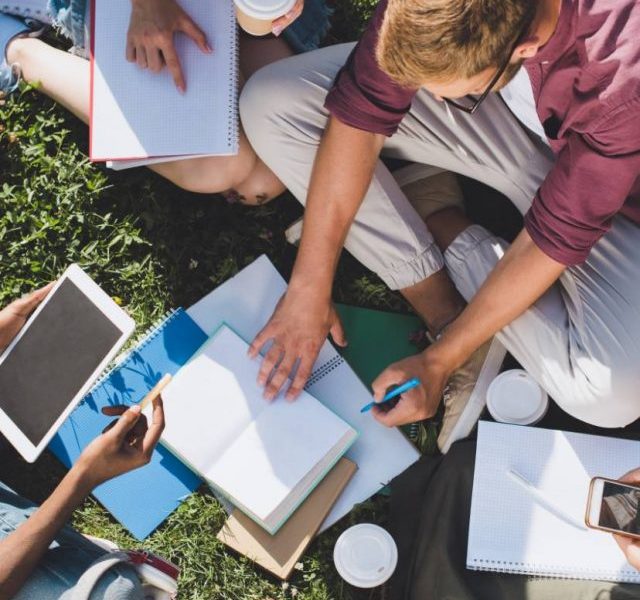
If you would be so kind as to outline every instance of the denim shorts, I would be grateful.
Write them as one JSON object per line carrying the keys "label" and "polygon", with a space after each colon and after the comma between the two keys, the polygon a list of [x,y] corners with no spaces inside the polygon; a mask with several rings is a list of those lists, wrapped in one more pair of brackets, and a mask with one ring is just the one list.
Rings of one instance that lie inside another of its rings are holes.
{"label": "denim shorts", "polygon": [[[283,37],[289,44],[294,52],[300,53],[317,48],[328,30],[331,11],[324,0],[305,0],[304,9],[302,15],[282,33]],[[54,21],[62,33],[71,40],[75,49],[80,53],[87,47],[89,36],[89,27],[90,21],[89,12],[90,0],[48,0],[48,7]]]}
{"label": "denim shorts", "polygon": [[[36,568],[13,600],[70,600],[74,587],[79,578],[96,559],[106,552],[67,525],[58,534]],[[140,581],[132,568],[124,565],[112,569],[101,578],[91,594],[91,600],[143,600],[143,593]],[[36,506],[15,493],[0,482],[0,541],[10,534],[36,510]]]}

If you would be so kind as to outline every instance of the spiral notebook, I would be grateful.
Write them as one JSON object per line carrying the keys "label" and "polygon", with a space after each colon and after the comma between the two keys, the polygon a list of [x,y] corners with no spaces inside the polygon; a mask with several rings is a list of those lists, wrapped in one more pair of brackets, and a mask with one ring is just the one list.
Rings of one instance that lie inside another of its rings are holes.
{"label": "spiral notebook", "polygon": [[640,442],[606,437],[486,422],[480,422],[479,426],[471,510],[467,557],[467,569],[563,578],[603,580],[640,583],[640,573],[629,565],[611,535],[604,532],[578,528],[557,516],[508,476],[508,471],[513,470],[522,475],[559,508],[578,522],[584,521],[590,479],[595,476],[617,478],[640,465]]}
{"label": "spiral notebook", "polygon": [[[98,435],[111,419],[101,414],[101,408],[108,405],[121,404],[129,405],[139,402],[165,373],[175,374],[206,341],[207,336],[181,308],[168,315],[146,333],[140,342],[109,372],[102,377],[61,427],[49,448],[67,467],[71,467],[85,447]],[[93,494],[116,519],[138,539],[145,539],[200,483],[200,478],[165,448],[158,446],[149,464],[105,483],[96,488]]]}
{"label": "spiral notebook", "polygon": [[127,61],[125,53],[126,37],[131,11],[131,0],[93,0],[91,64],[90,156],[93,161],[135,160],[130,166],[145,164],[144,159],[163,157],[164,161],[183,156],[236,154],[238,146],[238,53],[237,30],[232,0],[205,2],[198,0],[184,0],[179,4],[203,30],[215,51],[209,54],[202,52],[191,39],[181,33],[174,37],[186,82],[186,91],[183,95],[178,91],[167,68],[156,74]]}

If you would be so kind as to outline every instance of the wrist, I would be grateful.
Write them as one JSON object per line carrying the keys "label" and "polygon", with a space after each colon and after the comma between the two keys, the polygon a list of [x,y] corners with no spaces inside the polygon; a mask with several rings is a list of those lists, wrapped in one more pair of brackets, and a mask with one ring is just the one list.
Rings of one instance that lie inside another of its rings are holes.
{"label": "wrist", "polygon": [[316,279],[303,277],[292,277],[287,290],[287,295],[291,297],[302,298],[306,301],[312,303],[329,303],[331,300],[331,284],[328,285]]}
{"label": "wrist", "polygon": [[72,491],[82,499],[90,494],[96,486],[103,482],[98,479],[92,469],[82,461],[81,457],[76,464],[72,467],[64,478]]}

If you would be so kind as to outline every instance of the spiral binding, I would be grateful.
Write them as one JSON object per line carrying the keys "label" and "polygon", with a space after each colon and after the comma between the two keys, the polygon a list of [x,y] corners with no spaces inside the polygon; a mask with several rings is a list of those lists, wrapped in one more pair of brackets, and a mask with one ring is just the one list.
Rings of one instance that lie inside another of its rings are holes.
{"label": "spiral binding", "polygon": [[239,86],[240,82],[239,59],[239,45],[238,28],[236,22],[234,6],[231,0],[227,0],[230,6],[231,32],[231,37],[230,44],[232,57],[229,90],[229,106],[230,108],[228,120],[228,135],[227,139],[228,143],[229,151],[234,154],[238,152],[239,130]]}
{"label": "spiral binding", "polygon": [[317,368],[315,371],[313,371],[306,384],[304,389],[308,389],[331,372],[335,370],[345,362],[344,357],[337,355]]}
{"label": "spiral binding", "polygon": [[484,559],[471,559],[471,563],[467,563],[467,568],[473,570],[512,574],[527,575],[535,577],[550,577],[562,579],[592,579],[636,583],[640,582],[640,577],[635,570],[624,569],[615,573],[599,569],[582,569],[570,573],[558,570],[557,566],[539,563],[535,564],[515,561],[504,561]]}
{"label": "spiral binding", "polygon": [[164,328],[182,309],[179,308],[168,311],[142,334],[136,341],[129,350],[125,352],[115,359],[111,364],[101,375],[84,397],[80,403],[80,406],[93,393],[110,377],[113,371],[125,365],[131,358],[134,352],[138,352],[160,333]]}
{"label": "spiral binding", "polygon": [[11,3],[7,4],[0,4],[0,12],[26,18],[32,18],[42,22],[50,22],[50,17],[46,9],[46,3],[42,0],[38,3],[42,8],[32,7],[26,7],[23,5],[19,5]]}

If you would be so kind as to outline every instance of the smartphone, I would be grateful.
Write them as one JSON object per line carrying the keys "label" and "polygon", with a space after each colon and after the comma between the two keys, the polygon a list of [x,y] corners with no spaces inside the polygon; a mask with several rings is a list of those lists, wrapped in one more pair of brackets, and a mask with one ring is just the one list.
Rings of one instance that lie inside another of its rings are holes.
{"label": "smartphone", "polygon": [[588,527],[634,538],[640,540],[640,486],[600,477],[596,477],[591,480],[588,499],[585,522]]}

